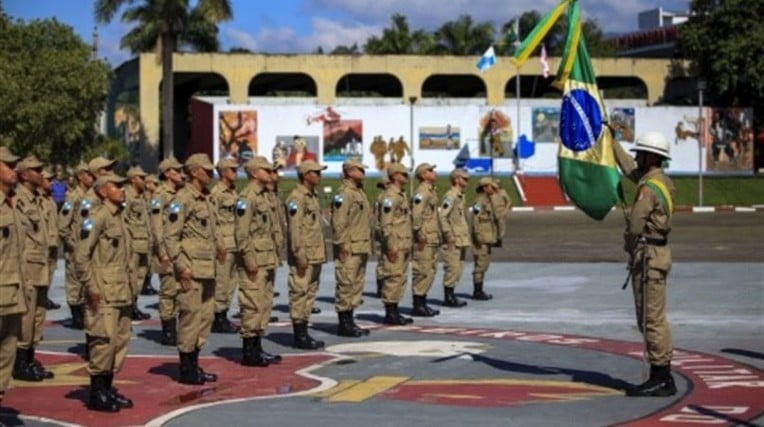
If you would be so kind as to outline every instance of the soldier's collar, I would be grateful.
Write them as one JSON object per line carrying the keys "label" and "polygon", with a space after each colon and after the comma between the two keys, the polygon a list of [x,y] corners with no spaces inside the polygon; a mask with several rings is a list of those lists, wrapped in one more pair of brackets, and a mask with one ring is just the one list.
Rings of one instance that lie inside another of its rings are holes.
{"label": "soldier's collar", "polygon": [[647,172],[642,176],[640,180],[640,184],[644,183],[645,182],[650,178],[654,176],[663,174],[663,170],[660,168],[653,168]]}
{"label": "soldier's collar", "polygon": [[102,205],[104,205],[112,215],[116,214],[122,210],[122,206],[121,205],[117,205],[105,199],[102,199]]}
{"label": "soldier's collar", "polygon": [[262,193],[267,190],[266,186],[261,183],[262,182],[256,181],[252,181],[252,186],[256,193]]}
{"label": "soldier's collar", "polygon": [[298,183],[297,187],[298,191],[299,191],[305,194],[313,196],[316,194],[314,190],[313,191],[311,190],[306,186],[302,183]]}
{"label": "soldier's collar", "polygon": [[199,190],[194,186],[189,183],[188,183],[186,187],[187,187],[194,197],[196,199],[204,200],[207,196],[210,193],[204,187],[200,190]]}

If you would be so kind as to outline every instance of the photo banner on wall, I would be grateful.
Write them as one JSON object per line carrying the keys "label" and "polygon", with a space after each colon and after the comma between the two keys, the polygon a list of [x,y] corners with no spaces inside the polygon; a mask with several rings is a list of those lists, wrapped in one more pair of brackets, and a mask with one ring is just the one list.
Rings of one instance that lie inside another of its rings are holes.
{"label": "photo banner on wall", "polygon": [[218,111],[218,157],[223,158],[230,157],[238,160],[241,165],[258,153],[258,138],[257,134],[258,128],[258,117],[257,110],[253,109],[241,109],[233,111]]}
{"label": "photo banner on wall", "polygon": [[291,171],[296,169],[303,161],[312,160],[318,162],[319,136],[306,136],[296,135],[290,136],[286,135],[276,136],[276,142],[272,152],[272,162],[286,171]]}

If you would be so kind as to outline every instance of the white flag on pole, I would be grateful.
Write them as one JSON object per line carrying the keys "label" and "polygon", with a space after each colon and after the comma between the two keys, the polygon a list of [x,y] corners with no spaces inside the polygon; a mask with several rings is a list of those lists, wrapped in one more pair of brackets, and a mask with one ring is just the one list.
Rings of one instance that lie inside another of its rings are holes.
{"label": "white flag on pole", "polygon": [[478,69],[482,72],[486,72],[490,68],[496,63],[496,57],[494,47],[490,46],[479,59],[476,65]]}
{"label": "white flag on pole", "polygon": [[543,72],[543,74],[544,78],[548,78],[550,74],[550,66],[548,60],[547,52],[544,44],[542,44],[541,49],[540,60]]}

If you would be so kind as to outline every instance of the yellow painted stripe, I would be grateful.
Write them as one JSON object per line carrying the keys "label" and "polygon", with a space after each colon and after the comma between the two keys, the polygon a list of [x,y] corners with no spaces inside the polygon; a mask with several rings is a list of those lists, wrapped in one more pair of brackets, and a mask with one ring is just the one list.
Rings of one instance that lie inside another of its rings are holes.
{"label": "yellow painted stripe", "polygon": [[391,376],[376,376],[353,386],[345,390],[328,397],[325,401],[330,402],[351,402],[356,403],[364,401],[377,395],[393,388],[409,379],[409,377]]}
{"label": "yellow painted stripe", "polygon": [[320,398],[325,398],[333,395],[343,391],[360,383],[360,380],[341,380],[338,384],[330,389],[317,393],[311,395]]}

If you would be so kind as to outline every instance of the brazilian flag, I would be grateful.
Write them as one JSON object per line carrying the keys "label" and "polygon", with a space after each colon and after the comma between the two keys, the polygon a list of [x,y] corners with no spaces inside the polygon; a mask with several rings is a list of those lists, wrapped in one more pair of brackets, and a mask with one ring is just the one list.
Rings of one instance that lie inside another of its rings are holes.
{"label": "brazilian flag", "polygon": [[[540,22],[515,55],[515,60],[519,63],[528,57],[529,52],[522,49],[534,50],[561,14],[560,9],[567,6],[569,26],[565,50],[557,74],[555,84],[563,90],[560,121],[558,161],[558,170],[561,186],[572,202],[594,220],[602,220],[615,205],[623,200],[620,178],[613,152],[613,136],[607,124],[607,112],[598,90],[592,65],[585,44],[581,28],[580,10],[577,0],[564,0]],[[536,36],[535,45],[531,36]]]}

